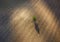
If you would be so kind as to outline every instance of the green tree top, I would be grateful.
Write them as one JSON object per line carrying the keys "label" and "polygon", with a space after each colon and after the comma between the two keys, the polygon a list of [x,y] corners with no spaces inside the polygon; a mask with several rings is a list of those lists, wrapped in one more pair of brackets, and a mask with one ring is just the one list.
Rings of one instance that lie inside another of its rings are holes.
{"label": "green tree top", "polygon": [[33,16],[33,20],[36,21],[36,16]]}

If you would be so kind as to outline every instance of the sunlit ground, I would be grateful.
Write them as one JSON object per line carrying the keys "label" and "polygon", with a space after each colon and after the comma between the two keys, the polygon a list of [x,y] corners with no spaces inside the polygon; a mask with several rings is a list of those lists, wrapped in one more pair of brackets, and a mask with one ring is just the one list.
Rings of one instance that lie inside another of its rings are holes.
{"label": "sunlit ground", "polygon": [[[59,36],[54,35],[58,32],[59,32],[57,28],[58,28],[58,23],[59,23],[54,15],[54,11],[53,13],[51,9],[50,11],[50,8],[48,6],[48,4],[47,6],[44,2],[40,1],[37,1],[35,4],[35,1],[31,1],[30,4],[31,2],[31,7],[28,7],[22,6],[18,8],[14,9],[11,17],[11,24],[13,28],[13,29],[15,32],[14,36],[15,34],[14,41],[17,42],[48,42],[50,38],[50,40],[51,42],[56,40],[54,38],[54,37],[57,39],[58,39],[60,38],[56,38],[57,37]],[[37,20],[36,20],[38,24],[40,31],[39,32],[41,33],[38,34],[35,29],[33,18],[33,16],[36,16]],[[36,12],[36,13],[35,14],[35,12]],[[52,38],[52,41],[51,40]]]}
{"label": "sunlit ground", "polygon": [[[9,18],[10,22],[9,20],[9,24],[11,25],[11,33],[12,31],[11,36],[12,37],[8,38],[8,40],[10,42],[60,42],[60,35],[59,37],[60,34],[58,29],[59,27],[58,26],[59,22],[55,16],[55,14],[54,16],[55,12],[53,12],[47,4],[40,0],[41,1],[34,0],[30,0],[29,4],[25,3],[26,4],[22,4],[22,6],[14,7],[11,11],[11,16]],[[39,30],[39,34],[35,28],[38,28],[34,26],[36,26],[34,23],[33,17],[35,16],[37,25],[38,25]]]}

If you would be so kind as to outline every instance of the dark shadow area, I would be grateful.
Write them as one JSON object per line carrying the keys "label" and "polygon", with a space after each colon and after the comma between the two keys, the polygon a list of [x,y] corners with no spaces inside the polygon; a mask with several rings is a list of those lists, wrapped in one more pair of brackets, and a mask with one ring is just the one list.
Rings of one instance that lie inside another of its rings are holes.
{"label": "dark shadow area", "polygon": [[11,33],[11,28],[9,27],[11,27],[9,23],[9,19],[10,15],[8,10],[0,10],[0,42],[8,42],[9,37],[10,39]]}
{"label": "dark shadow area", "polygon": [[18,5],[21,5],[25,3],[26,2],[28,1],[26,0],[0,0],[0,9],[10,8],[15,7]]}
{"label": "dark shadow area", "polygon": [[39,34],[39,28],[38,24],[37,24],[35,19],[33,19],[33,20],[35,27],[36,30]]}
{"label": "dark shadow area", "polygon": [[44,0],[45,4],[46,2],[48,6],[55,12],[55,15],[59,21],[60,19],[60,0]]}

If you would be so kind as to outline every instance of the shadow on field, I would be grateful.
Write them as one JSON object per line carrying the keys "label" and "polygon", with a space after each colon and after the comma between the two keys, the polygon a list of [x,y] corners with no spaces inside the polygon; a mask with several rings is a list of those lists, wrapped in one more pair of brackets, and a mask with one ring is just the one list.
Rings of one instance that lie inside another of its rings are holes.
{"label": "shadow on field", "polygon": [[15,7],[17,7],[18,4],[22,5],[22,4],[26,2],[26,0],[0,0],[0,42],[12,42],[13,38],[12,40],[13,35],[12,37],[13,34],[12,33],[10,22],[9,24],[10,20],[9,19],[11,15],[10,11]]}
{"label": "shadow on field", "polygon": [[55,12],[55,15],[59,21],[60,19],[60,0],[44,0],[44,1],[50,8],[52,10]]}

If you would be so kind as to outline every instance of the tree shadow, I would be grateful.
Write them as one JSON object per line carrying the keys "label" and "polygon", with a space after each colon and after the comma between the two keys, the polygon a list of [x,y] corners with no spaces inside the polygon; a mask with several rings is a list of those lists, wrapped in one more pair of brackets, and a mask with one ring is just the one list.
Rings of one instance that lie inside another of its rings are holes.
{"label": "tree shadow", "polygon": [[34,25],[35,25],[35,29],[37,32],[38,33],[39,33],[39,29],[38,22],[37,24],[35,19],[33,19]]}

